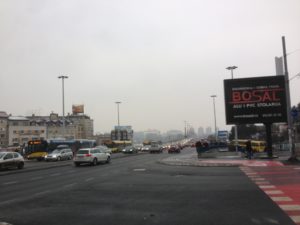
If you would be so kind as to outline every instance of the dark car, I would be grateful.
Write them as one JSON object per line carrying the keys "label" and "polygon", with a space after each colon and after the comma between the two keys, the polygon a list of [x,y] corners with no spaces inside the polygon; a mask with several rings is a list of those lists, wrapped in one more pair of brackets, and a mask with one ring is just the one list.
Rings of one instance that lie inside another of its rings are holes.
{"label": "dark car", "polygon": [[11,168],[15,168],[22,169],[24,166],[24,159],[19,153],[15,152],[0,152],[0,169]]}
{"label": "dark car", "polygon": [[176,146],[170,146],[168,150],[168,153],[180,153],[181,151],[180,147]]}
{"label": "dark car", "polygon": [[124,153],[137,153],[138,152],[138,148],[137,150],[134,146],[129,146],[125,147],[122,151]]}

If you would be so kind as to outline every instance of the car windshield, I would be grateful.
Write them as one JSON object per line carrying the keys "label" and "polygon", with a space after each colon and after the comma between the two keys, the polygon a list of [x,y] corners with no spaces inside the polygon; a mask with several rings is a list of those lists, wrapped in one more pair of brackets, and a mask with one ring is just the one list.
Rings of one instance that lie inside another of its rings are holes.
{"label": "car windshield", "polygon": [[54,154],[56,154],[62,152],[59,150],[55,150],[51,153]]}
{"label": "car windshield", "polygon": [[77,154],[89,154],[89,150],[79,150]]}
{"label": "car windshield", "polygon": [[4,157],[5,153],[1,152],[0,153],[0,159]]}

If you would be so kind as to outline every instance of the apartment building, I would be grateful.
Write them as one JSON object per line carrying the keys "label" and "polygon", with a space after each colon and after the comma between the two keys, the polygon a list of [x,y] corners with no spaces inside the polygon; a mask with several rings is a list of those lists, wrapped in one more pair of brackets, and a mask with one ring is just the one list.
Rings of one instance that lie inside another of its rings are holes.
{"label": "apartment building", "polygon": [[8,146],[8,119],[9,115],[6,112],[0,111],[0,148],[4,148],[4,147]]}

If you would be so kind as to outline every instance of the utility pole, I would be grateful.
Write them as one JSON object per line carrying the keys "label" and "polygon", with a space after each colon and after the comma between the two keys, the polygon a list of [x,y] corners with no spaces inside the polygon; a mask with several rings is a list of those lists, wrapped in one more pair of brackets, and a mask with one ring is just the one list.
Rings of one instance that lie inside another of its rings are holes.
{"label": "utility pole", "polygon": [[62,101],[63,117],[63,137],[65,137],[65,112],[64,97],[64,79],[66,79],[69,77],[67,76],[60,76],[57,78],[62,79]]}
{"label": "utility pole", "polygon": [[120,127],[120,123],[119,110],[119,104],[122,104],[120,103],[122,102],[118,101],[114,103],[118,104],[117,105],[117,117],[118,121],[117,119],[118,123],[118,130]]}
{"label": "utility pole", "polygon": [[[234,126],[235,140],[235,147],[237,153],[238,151],[238,132],[237,125]],[[231,79],[233,79],[233,70],[237,69],[239,67],[235,66],[230,66],[225,69],[232,71],[231,72]]]}
{"label": "utility pole", "polygon": [[215,102],[215,98],[218,96],[214,95],[209,96],[213,98],[213,102],[214,114],[214,124],[215,136],[216,141],[217,139],[217,130],[216,119],[216,115]]}

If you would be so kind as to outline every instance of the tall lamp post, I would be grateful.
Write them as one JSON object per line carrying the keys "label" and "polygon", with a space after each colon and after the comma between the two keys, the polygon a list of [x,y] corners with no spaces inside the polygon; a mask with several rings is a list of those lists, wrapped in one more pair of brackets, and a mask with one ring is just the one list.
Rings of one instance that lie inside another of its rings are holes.
{"label": "tall lamp post", "polygon": [[65,116],[64,101],[64,79],[66,79],[69,77],[67,76],[60,76],[57,78],[62,79],[62,101],[63,117],[63,137],[65,137]]}
{"label": "tall lamp post", "polygon": [[215,102],[215,98],[218,96],[214,95],[209,96],[213,98],[213,102],[214,114],[214,123],[215,137],[217,141],[217,130],[216,119],[216,115]]}
{"label": "tall lamp post", "polygon": [[[237,125],[234,126],[235,134],[235,148],[237,152],[238,150],[238,134]],[[235,66],[230,66],[225,69],[232,71],[231,72],[231,79],[233,79],[233,70],[237,69],[239,67]]]}
{"label": "tall lamp post", "polygon": [[120,125],[119,109],[119,104],[122,104],[120,103],[122,102],[118,101],[114,103],[118,104],[117,105],[117,113],[118,125],[118,129]]}

